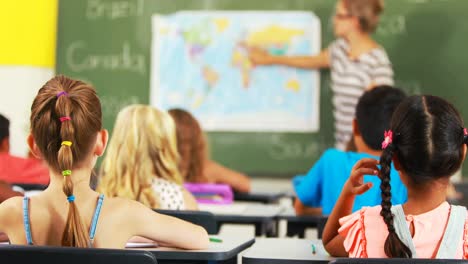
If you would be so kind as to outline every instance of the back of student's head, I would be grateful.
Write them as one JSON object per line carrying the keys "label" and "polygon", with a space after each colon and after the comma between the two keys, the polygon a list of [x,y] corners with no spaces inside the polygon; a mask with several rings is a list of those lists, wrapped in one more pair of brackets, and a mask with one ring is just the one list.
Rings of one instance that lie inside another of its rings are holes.
{"label": "back of student's head", "polygon": [[342,0],[345,7],[349,14],[358,18],[361,29],[365,32],[372,33],[376,28],[378,24],[380,13],[384,10],[383,0]]}
{"label": "back of student's head", "polygon": [[390,164],[395,157],[400,163],[401,170],[408,178],[408,188],[426,186],[432,182],[453,175],[461,166],[464,156],[464,145],[468,140],[468,136],[464,136],[464,127],[462,118],[453,105],[441,98],[434,96],[426,95],[424,96],[412,96],[403,101],[394,112],[390,126],[392,137],[387,132],[386,143],[382,145],[384,149],[380,159],[381,169],[382,210],[381,214],[389,229],[389,236],[385,244],[385,251],[388,257],[411,257],[410,251],[399,239],[394,230],[393,223],[393,218],[390,210],[391,206],[390,177]]}
{"label": "back of student's head", "polygon": [[1,146],[2,147],[4,141],[9,139],[9,127],[10,123],[8,119],[4,116],[0,114],[0,148]]}
{"label": "back of student's head", "polygon": [[32,104],[30,121],[32,134],[40,153],[50,168],[58,174],[64,175],[63,186],[63,191],[70,201],[68,215],[62,239],[62,245],[67,246],[88,247],[89,237],[73,199],[73,183],[71,179],[73,170],[81,166],[92,158],[91,152],[102,126],[100,102],[94,89],[89,84],[62,76],[57,76],[48,81],[39,91]]}
{"label": "back of student's head", "polygon": [[374,150],[380,150],[384,132],[386,130],[390,127],[390,122],[392,115],[399,103],[401,103],[406,97],[405,93],[400,89],[385,85],[378,86],[371,90],[365,92],[359,100],[356,109],[356,119],[359,131],[364,143]]}
{"label": "back of student's head", "polygon": [[203,170],[207,154],[206,143],[202,130],[198,121],[187,111],[178,108],[169,110],[169,113],[173,118],[176,124],[177,130],[177,138],[178,150],[181,156],[181,161],[179,167],[182,174],[185,180],[191,182],[195,182],[199,181],[204,177]]}
{"label": "back of student's head", "polygon": [[121,110],[118,115],[115,124],[112,137],[109,144],[106,156],[101,167],[101,178],[97,190],[109,196],[124,197],[138,201],[152,208],[157,208],[158,204],[156,195],[151,186],[156,176],[178,184],[184,183],[177,166],[180,157],[177,151],[175,124],[171,117],[168,113],[146,105],[131,105]]}

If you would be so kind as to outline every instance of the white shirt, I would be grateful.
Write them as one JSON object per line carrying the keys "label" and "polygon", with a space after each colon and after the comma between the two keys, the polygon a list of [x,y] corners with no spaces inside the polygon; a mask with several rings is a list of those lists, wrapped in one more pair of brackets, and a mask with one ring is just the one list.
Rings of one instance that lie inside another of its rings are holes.
{"label": "white shirt", "polygon": [[158,204],[160,209],[184,210],[186,208],[185,205],[182,186],[164,179],[160,178],[154,178],[152,186],[156,194]]}

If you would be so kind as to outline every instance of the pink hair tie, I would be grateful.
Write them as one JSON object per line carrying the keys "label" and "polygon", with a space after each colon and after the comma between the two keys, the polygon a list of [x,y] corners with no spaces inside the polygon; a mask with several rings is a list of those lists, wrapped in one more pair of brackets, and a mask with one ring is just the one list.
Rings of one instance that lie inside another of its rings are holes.
{"label": "pink hair tie", "polygon": [[467,128],[463,128],[464,134],[464,136],[468,136],[468,132]]}
{"label": "pink hair tie", "polygon": [[72,119],[68,116],[63,116],[65,117],[61,117],[59,118],[61,122],[68,121]]}
{"label": "pink hair tie", "polygon": [[64,91],[62,91],[57,94],[57,98],[58,98],[63,95],[68,96],[68,93]]}
{"label": "pink hair tie", "polygon": [[389,145],[392,143],[393,139],[393,133],[390,129],[389,131],[385,131],[384,134],[384,141],[382,143],[382,149],[384,149]]}

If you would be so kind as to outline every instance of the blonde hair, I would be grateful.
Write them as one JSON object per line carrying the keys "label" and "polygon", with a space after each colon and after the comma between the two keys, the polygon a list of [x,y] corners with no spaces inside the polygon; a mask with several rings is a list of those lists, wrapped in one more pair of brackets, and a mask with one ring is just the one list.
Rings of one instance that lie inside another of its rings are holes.
{"label": "blonde hair", "polygon": [[361,29],[365,32],[372,33],[377,27],[379,20],[379,15],[384,11],[384,5],[383,0],[342,0],[345,7],[349,14],[358,18],[360,25]]}
{"label": "blonde hair", "polygon": [[158,208],[157,195],[151,187],[156,176],[181,185],[183,180],[178,168],[179,156],[177,148],[175,125],[170,115],[166,112],[144,105],[131,105],[121,110],[118,114],[106,156],[101,167],[101,178],[98,187],[98,191],[112,197],[123,197],[136,200],[151,208]]}

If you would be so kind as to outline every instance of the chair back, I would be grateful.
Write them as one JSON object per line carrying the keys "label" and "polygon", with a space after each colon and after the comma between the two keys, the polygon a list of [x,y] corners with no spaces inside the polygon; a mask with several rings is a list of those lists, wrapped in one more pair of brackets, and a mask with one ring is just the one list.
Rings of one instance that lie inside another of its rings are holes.
{"label": "chair back", "polygon": [[330,264],[440,264],[444,263],[449,264],[468,264],[468,260],[448,259],[413,259],[391,258],[366,258],[368,259],[362,258],[338,258],[330,262]]}
{"label": "chair back", "polygon": [[192,223],[201,226],[206,230],[208,234],[217,234],[218,232],[217,222],[215,216],[211,212],[203,211],[181,210],[171,210],[155,209],[156,212],[163,214],[172,216]]}
{"label": "chair back", "polygon": [[59,264],[88,264],[92,263],[109,264],[125,264],[129,263],[136,264],[157,264],[155,256],[147,251],[134,250],[114,249],[79,248],[67,247],[33,246],[6,245],[4,246],[0,246],[0,255],[1,263],[27,264],[36,263]]}

